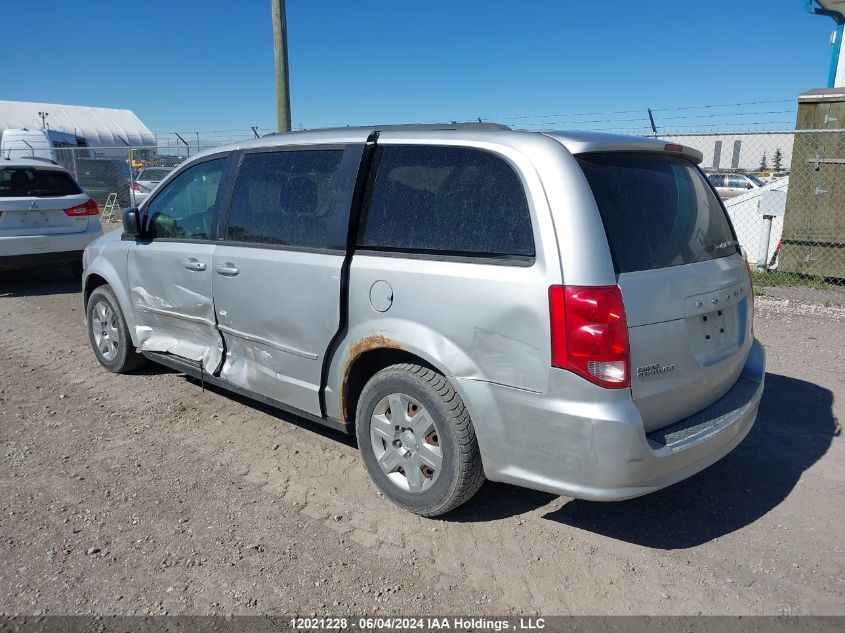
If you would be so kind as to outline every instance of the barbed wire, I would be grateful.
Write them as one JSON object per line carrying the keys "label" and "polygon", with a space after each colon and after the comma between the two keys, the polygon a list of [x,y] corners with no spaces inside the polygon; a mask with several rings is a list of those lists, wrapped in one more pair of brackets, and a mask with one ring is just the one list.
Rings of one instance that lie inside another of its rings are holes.
{"label": "barbed wire", "polygon": [[[508,115],[492,117],[472,117],[468,120],[477,120],[488,122],[497,121],[522,121],[555,119],[560,120],[520,124],[526,126],[538,127],[543,125],[572,124],[620,123],[649,122],[646,114],[649,108],[644,106],[636,109],[550,114],[520,115]],[[702,110],[788,103],[797,104],[794,99],[776,99],[713,104],[705,104],[650,108],[651,113]],[[796,108],[782,110],[757,110],[742,112],[727,112],[660,116],[657,122],[671,120],[741,117],[794,113]],[[156,132],[156,137],[169,137],[178,134],[186,138],[199,136],[209,138],[215,135],[238,135],[248,139],[255,135],[252,129],[235,128],[237,129]],[[626,115],[637,114],[642,116],[627,118],[610,118],[569,120],[573,117],[593,117],[611,115]],[[260,135],[275,131],[274,126],[256,126],[256,132]],[[347,122],[331,124],[340,127],[351,125]],[[443,123],[448,121],[423,121],[420,123]],[[459,117],[451,120],[467,120],[467,118]],[[612,129],[627,129],[627,125]],[[705,125],[693,125],[692,127],[708,127]],[[765,125],[771,123],[765,122],[753,125]]]}
{"label": "barbed wire", "polygon": [[[598,111],[577,113],[555,114],[521,115],[517,115],[493,117],[481,117],[485,120],[499,119],[504,120],[534,119],[547,118],[555,118],[575,116],[593,116],[600,115],[645,113],[649,108],[646,106],[636,109],[609,111]],[[685,106],[654,108],[650,108],[652,112],[680,111],[689,110],[728,107],[736,107],[752,105],[758,105],[782,103],[795,103],[796,99],[783,99],[781,100],[771,100],[740,102],[723,104],[708,104]]]}

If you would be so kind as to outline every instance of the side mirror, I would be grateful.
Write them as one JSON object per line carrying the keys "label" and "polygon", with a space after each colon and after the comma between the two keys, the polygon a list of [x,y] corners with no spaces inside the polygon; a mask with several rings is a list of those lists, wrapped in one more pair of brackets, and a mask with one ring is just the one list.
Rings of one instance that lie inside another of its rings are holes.
{"label": "side mirror", "polygon": [[129,239],[134,239],[139,238],[142,232],[141,227],[141,217],[137,208],[136,207],[125,209],[122,216],[123,236]]}
{"label": "side mirror", "polygon": [[746,185],[746,189],[750,189],[749,190],[753,188],[753,185],[749,183],[749,184]]}

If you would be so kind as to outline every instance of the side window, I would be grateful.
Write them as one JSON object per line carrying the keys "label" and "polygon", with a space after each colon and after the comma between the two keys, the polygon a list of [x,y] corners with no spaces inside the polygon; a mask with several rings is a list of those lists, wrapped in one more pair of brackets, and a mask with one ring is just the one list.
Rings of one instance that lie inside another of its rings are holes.
{"label": "side window", "polygon": [[388,146],[377,147],[373,171],[367,194],[367,205],[359,235],[359,246],[379,250],[420,252],[474,256],[516,256],[533,257],[535,253],[529,210],[523,186],[514,169],[500,157],[485,151],[467,148],[436,146]]}
{"label": "side window", "polygon": [[725,177],[722,175],[710,175],[708,178],[714,187],[725,187]]}
{"label": "side window", "polygon": [[748,183],[747,183],[746,179],[742,176],[729,176],[728,179],[729,183],[728,186],[732,188],[745,188]]}
{"label": "side window", "polygon": [[345,249],[348,224],[348,197],[338,190],[337,176],[344,150],[305,149],[244,154],[235,184],[225,240],[251,243],[334,249]]}
{"label": "side window", "polygon": [[161,238],[195,240],[207,240],[212,239],[215,203],[218,189],[227,158],[223,157],[200,163],[185,170],[169,183],[161,193],[157,195],[147,207],[148,227],[152,238]]}

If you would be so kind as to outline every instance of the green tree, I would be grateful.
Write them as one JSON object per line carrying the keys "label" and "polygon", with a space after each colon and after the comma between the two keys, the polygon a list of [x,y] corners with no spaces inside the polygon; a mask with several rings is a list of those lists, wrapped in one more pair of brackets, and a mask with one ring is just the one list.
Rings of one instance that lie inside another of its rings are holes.
{"label": "green tree", "polygon": [[768,171],[768,166],[766,153],[764,151],[758,171],[763,172]]}
{"label": "green tree", "polygon": [[783,168],[782,159],[783,161],[782,153],[780,149],[781,148],[777,148],[773,158],[773,170],[777,171],[781,171]]}

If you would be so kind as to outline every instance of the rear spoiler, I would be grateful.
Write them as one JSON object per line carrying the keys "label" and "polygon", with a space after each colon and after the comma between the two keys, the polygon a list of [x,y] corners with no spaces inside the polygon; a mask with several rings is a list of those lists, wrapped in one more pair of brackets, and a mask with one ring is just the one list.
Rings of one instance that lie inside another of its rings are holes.
{"label": "rear spoiler", "polygon": [[575,154],[606,152],[650,152],[667,153],[679,155],[697,164],[703,160],[703,154],[698,150],[688,146],[668,141],[652,138],[607,134],[592,132],[549,132],[545,134],[558,141],[567,148],[570,153]]}

